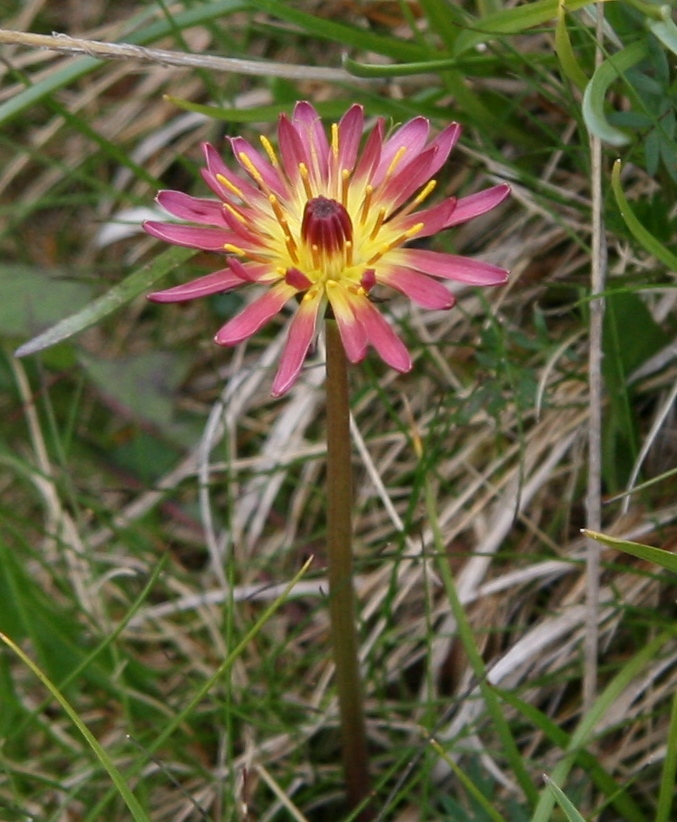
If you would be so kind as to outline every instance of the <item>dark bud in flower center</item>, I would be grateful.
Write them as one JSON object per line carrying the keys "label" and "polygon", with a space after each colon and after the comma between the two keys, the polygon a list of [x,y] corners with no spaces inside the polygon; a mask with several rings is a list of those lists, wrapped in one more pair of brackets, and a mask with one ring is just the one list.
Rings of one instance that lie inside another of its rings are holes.
{"label": "dark bud in flower center", "polygon": [[306,204],[303,217],[301,232],[304,242],[326,253],[334,253],[345,248],[345,244],[352,241],[353,231],[351,219],[343,205],[335,200],[321,196],[309,200]]}

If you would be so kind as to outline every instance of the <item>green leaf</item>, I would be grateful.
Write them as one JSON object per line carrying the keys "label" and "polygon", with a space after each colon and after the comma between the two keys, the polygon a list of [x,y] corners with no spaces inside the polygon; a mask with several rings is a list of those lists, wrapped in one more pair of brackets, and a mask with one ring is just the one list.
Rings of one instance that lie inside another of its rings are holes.
{"label": "green leaf", "polygon": [[[536,26],[542,25],[556,18],[560,4],[560,0],[537,0],[507,9],[503,9],[477,20],[475,27],[469,26],[459,35],[454,52],[457,56],[479,45],[502,35],[518,34]],[[574,11],[589,5],[594,5],[593,0],[570,0],[566,5],[566,11]]]}
{"label": "green leaf", "polygon": [[102,392],[133,416],[162,428],[168,427],[173,420],[175,393],[185,378],[191,360],[187,353],[180,355],[176,352],[150,351],[134,356],[106,360],[83,354],[79,355],[86,372]]}
{"label": "green leaf", "polygon": [[95,292],[93,285],[67,276],[64,272],[59,270],[52,272],[26,266],[9,264],[0,266],[0,336],[7,338],[20,338],[30,334],[39,334],[69,312],[83,308],[88,304]]}
{"label": "green leaf", "polygon": [[584,818],[565,794],[549,777],[544,776],[548,788],[553,794],[558,803],[563,810],[569,822],[585,822]]}
{"label": "green leaf", "polygon": [[621,146],[626,144],[631,140],[626,134],[610,124],[604,111],[606,96],[611,84],[621,77],[629,69],[647,57],[649,52],[647,42],[643,40],[634,43],[608,58],[596,69],[584,92],[582,107],[583,116],[588,130],[602,140],[616,146]]}
{"label": "green leaf", "polygon": [[27,655],[20,647],[4,634],[0,633],[0,640],[17,656],[43,684],[66,713],[89,745],[97,758],[109,775],[130,811],[135,822],[151,822],[147,816],[108,753],[100,744],[89,730],[80,717],[56,686],[49,678]]}
{"label": "green leaf", "polygon": [[[671,18],[667,17],[661,20],[650,20],[646,22],[649,29],[664,46],[675,54],[677,54],[677,27]],[[670,15],[670,7],[665,5],[666,15]]]}
{"label": "green leaf", "polygon": [[46,331],[19,347],[15,353],[16,357],[23,357],[37,352],[64,340],[93,325],[137,296],[146,292],[161,278],[196,254],[196,250],[180,247],[170,247],[164,251],[151,262],[142,267],[120,283],[76,313],[68,317]]}
{"label": "green leaf", "polygon": [[589,537],[610,547],[652,563],[656,564],[672,572],[677,573],[677,555],[666,550],[629,541],[617,538],[597,532],[583,529],[582,533]]}
{"label": "green leaf", "polygon": [[[570,740],[565,756],[554,769],[552,773],[552,781],[559,785],[563,784],[577,758],[578,751],[587,745],[600,721],[634,679],[641,674],[669,638],[664,632],[647,644],[638,652],[628,660],[596,700],[589,712],[582,717]],[[532,818],[532,822],[549,822],[552,818],[552,813],[555,801],[554,794],[547,790],[542,793],[537,807]],[[584,532],[594,538],[593,532]]]}
{"label": "green leaf", "polygon": [[623,191],[620,180],[621,166],[621,161],[617,160],[614,164],[611,181],[614,194],[620,213],[628,228],[633,235],[648,252],[652,254],[670,270],[677,271],[677,256],[659,241],[639,221],[631,209]]}
{"label": "green leaf", "polygon": [[561,0],[558,9],[555,36],[555,50],[563,72],[570,82],[582,91],[587,86],[588,78],[579,63],[572,46],[567,25],[565,3]]}

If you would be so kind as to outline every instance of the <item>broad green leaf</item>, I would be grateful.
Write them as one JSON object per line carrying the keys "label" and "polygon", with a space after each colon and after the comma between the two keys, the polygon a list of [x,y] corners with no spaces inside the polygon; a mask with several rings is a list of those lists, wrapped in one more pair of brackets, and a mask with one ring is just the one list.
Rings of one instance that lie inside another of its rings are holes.
{"label": "broad green leaf", "polygon": [[50,272],[38,268],[20,265],[6,264],[0,266],[0,336],[6,338],[24,338],[30,334],[38,334],[70,312],[84,308],[93,297],[95,290],[92,284],[74,278],[61,270]]}
{"label": "broad green leaf", "polygon": [[176,391],[185,377],[190,363],[189,354],[164,351],[149,351],[138,355],[114,359],[103,359],[82,353],[80,357],[86,372],[102,392],[108,396],[134,417],[151,423],[163,429],[169,426],[173,420]]}
{"label": "broad green leaf", "polygon": [[139,295],[149,291],[152,285],[172,270],[186,261],[197,253],[194,249],[171,247],[164,251],[151,262],[145,265],[120,283],[76,313],[68,317],[46,331],[19,347],[15,353],[18,358],[37,352],[64,340],[93,325],[114,311]]}
{"label": "broad green leaf", "polygon": [[672,271],[677,271],[677,256],[665,246],[641,224],[631,209],[623,191],[620,180],[621,166],[621,161],[617,160],[614,164],[611,179],[613,192],[621,215],[631,233],[645,249]]}
{"label": "broad green leaf", "polygon": [[583,533],[587,536],[612,548],[658,565],[672,572],[677,573],[677,554],[658,548],[629,541],[617,538],[597,532],[584,529]]}
{"label": "broad green leaf", "polygon": [[666,48],[677,55],[677,27],[673,21],[668,15],[670,15],[670,6],[664,6],[665,15],[664,19],[647,21],[647,25],[649,29]]}
{"label": "broad green leaf", "polygon": [[634,43],[608,58],[596,69],[584,92],[582,107],[583,116],[588,130],[600,139],[614,146],[621,146],[626,144],[631,140],[626,134],[610,124],[605,113],[605,102],[607,93],[612,83],[623,76],[624,72],[648,56],[648,47],[645,39]]}

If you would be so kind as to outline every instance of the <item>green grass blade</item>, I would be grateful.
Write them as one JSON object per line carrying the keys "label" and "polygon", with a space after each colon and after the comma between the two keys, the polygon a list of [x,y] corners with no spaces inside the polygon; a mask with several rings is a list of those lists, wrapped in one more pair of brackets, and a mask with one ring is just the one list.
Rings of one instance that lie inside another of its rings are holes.
{"label": "green grass blade", "polygon": [[472,797],[480,806],[489,819],[495,822],[506,822],[505,817],[499,813],[491,802],[452,757],[450,757],[441,745],[437,741],[433,739],[431,744],[441,758],[447,763],[458,779]]}
{"label": "green grass blade", "polygon": [[413,61],[425,59],[427,52],[416,44],[390,36],[385,36],[300,11],[279,0],[250,0],[250,5],[258,8],[289,23],[298,26],[307,33],[319,38],[341,43],[350,48],[375,52],[392,58],[399,61]]}
{"label": "green grass blade", "polygon": [[77,313],[61,321],[51,328],[19,347],[14,355],[18,357],[30,355],[60,342],[93,325],[114,311],[146,291],[156,282],[178,266],[185,262],[197,253],[194,249],[171,247],[160,254],[151,262],[145,265]]}
{"label": "green grass blade", "polygon": [[[282,593],[267,607],[237,645],[232,648],[213,674],[200,687],[184,709],[166,723],[162,731],[153,742],[145,746],[143,759],[137,762],[132,770],[133,775],[138,773],[145,765],[148,758],[180,727],[214,686],[235,663],[244,650],[254,639],[277,610],[285,603],[289,594],[305,574],[314,560],[311,556],[286,586]],[[97,808],[93,809],[91,818],[95,819],[104,818],[100,814],[112,797],[109,793],[100,802]]]}
{"label": "green grass blade", "polygon": [[564,812],[569,822],[585,822],[584,818],[565,794],[549,777],[545,776],[546,785],[553,794],[556,800]]}
{"label": "green grass blade", "polygon": [[[638,676],[668,639],[668,634],[662,633],[630,659],[599,696],[588,713],[582,719],[571,737],[567,755],[554,769],[551,778],[556,785],[563,785],[576,759],[579,750],[586,746],[599,722],[637,675]],[[532,818],[532,822],[550,822],[555,802],[555,796],[551,790],[545,790],[541,795],[537,808]]]}
{"label": "green grass blade", "polygon": [[[560,4],[560,0],[537,0],[509,9],[505,9],[489,15],[477,21],[474,27],[469,27],[458,37],[454,51],[457,56],[465,52],[473,49],[478,45],[505,35],[519,34],[531,28],[542,25],[556,18]],[[566,11],[574,11],[593,4],[592,0],[570,0],[566,5]]]}
{"label": "green grass blade", "polygon": [[669,822],[673,819],[672,810],[675,794],[675,778],[677,774],[677,692],[673,697],[670,724],[667,741],[667,751],[661,776],[656,822]]}
{"label": "green grass blade", "polygon": [[[440,527],[430,477],[426,473],[425,482],[425,495],[426,509],[431,528],[442,581],[457,627],[458,635],[478,683],[486,708],[501,742],[504,753],[529,805],[534,806],[538,797],[538,792],[528,772],[496,693],[487,682],[487,671],[459,596],[446,555],[444,539]],[[417,450],[421,449],[420,442]]]}
{"label": "green grass blade", "polygon": [[677,573],[677,555],[668,551],[662,549],[617,538],[597,532],[583,529],[582,533],[589,537],[610,547],[652,563],[656,564],[674,573]]}
{"label": "green grass blade", "polygon": [[[33,85],[0,105],[0,125],[4,125],[51,94],[85,76],[101,66],[101,61],[91,57],[83,57],[72,61],[55,71],[43,80]],[[245,4],[239,0],[221,0],[217,2],[198,5],[184,12],[175,15],[172,21],[166,20],[151,24],[137,31],[130,33],[126,41],[133,45],[146,45],[170,34],[176,26],[182,29],[201,24],[242,9]],[[129,25],[131,29],[140,20],[145,20],[147,12],[140,17],[131,18]]]}
{"label": "green grass blade", "polygon": [[[647,817],[628,792],[626,783],[619,784],[602,765],[598,757],[582,747],[576,754],[576,764],[588,774],[606,797],[608,803],[614,807],[624,822],[648,822]],[[538,708],[517,696],[514,692],[507,690],[499,690],[502,699],[518,711],[530,723],[561,750],[568,750],[570,743],[570,734]]]}
{"label": "green grass blade", "polygon": [[583,92],[590,80],[582,69],[572,46],[568,28],[564,3],[561,1],[558,12],[555,36],[555,50],[563,72],[573,85]]}
{"label": "green grass blade", "polygon": [[136,822],[150,822],[149,818],[143,810],[119,771],[106,751],[100,744],[82,721],[77,713],[60,691],[34,662],[23,651],[20,647],[4,634],[0,633],[0,639],[31,671],[43,684],[61,706],[92,749],[95,755],[114,783],[117,790],[125,802]]}
{"label": "green grass blade", "polygon": [[617,160],[614,164],[611,180],[613,192],[621,215],[631,233],[642,246],[673,272],[677,270],[677,256],[659,241],[649,230],[645,228],[635,215],[632,210],[622,188],[620,179],[621,167],[621,161]]}

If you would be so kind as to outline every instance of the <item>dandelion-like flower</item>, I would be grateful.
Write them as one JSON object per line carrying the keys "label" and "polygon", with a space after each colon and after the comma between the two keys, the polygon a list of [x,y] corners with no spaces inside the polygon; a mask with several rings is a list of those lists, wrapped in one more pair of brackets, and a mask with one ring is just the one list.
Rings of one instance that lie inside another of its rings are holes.
{"label": "dandelion-like flower", "polygon": [[383,118],[378,120],[360,152],[364,123],[363,107],[354,104],[332,128],[329,140],[316,111],[308,102],[299,102],[291,118],[280,116],[277,153],[268,139],[262,135],[263,154],[241,137],[230,139],[232,151],[244,174],[231,172],[211,145],[203,144],[206,163],[201,175],[218,200],[198,198],[176,191],[160,191],[156,201],[174,217],[194,225],[148,221],[144,227],[152,235],[173,244],[227,254],[227,267],[187,283],[148,295],[155,302],[181,302],[234,289],[248,283],[266,287],[266,291],[220,329],[214,338],[218,345],[236,345],[253,334],[295,297],[298,301],[272,390],[276,397],[288,390],[297,378],[316,333],[317,322],[329,309],[335,318],[348,359],[354,363],[363,359],[370,343],[387,364],[404,373],[413,365],[408,351],[369,297],[376,284],[391,287],[427,309],[449,309],[455,299],[440,279],[482,286],[502,284],[508,276],[504,269],[466,257],[405,246],[410,241],[424,238],[490,211],[510,193],[508,185],[499,185],[460,199],[449,198],[419,211],[437,184],[433,178],[446,161],[459,136],[461,127],[454,122],[429,143],[429,121],[421,116],[413,119],[385,138]]}

